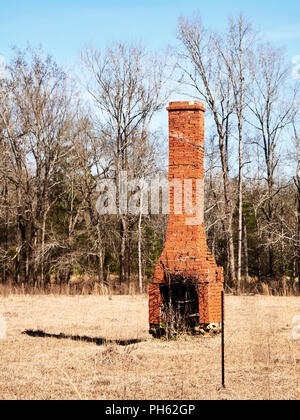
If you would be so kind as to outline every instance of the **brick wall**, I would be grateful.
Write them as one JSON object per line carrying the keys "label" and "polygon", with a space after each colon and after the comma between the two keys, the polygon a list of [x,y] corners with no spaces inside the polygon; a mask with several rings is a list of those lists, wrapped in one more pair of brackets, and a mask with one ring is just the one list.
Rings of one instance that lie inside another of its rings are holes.
{"label": "brick wall", "polygon": [[198,285],[199,299],[199,324],[206,325],[213,323],[219,323],[221,319],[221,292],[223,288],[223,271],[217,265],[207,245],[204,222],[204,119],[205,107],[199,102],[171,102],[168,108],[169,114],[169,181],[181,180],[182,184],[191,185],[189,207],[183,204],[188,202],[183,191],[188,188],[178,189],[176,182],[170,189],[170,213],[165,247],[155,269],[153,282],[149,288],[149,321],[151,326],[158,326],[162,323],[161,314],[161,306],[160,285],[175,278],[192,279]]}

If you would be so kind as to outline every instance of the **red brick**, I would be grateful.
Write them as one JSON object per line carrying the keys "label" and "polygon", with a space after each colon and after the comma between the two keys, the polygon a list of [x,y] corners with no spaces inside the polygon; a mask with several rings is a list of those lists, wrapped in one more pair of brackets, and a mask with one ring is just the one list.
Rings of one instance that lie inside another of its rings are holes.
{"label": "red brick", "polygon": [[[186,222],[191,218],[191,214],[185,214],[183,210],[181,215],[174,214],[174,202],[178,203],[181,193],[171,187],[170,192],[170,212],[165,247],[155,269],[153,282],[149,287],[149,323],[158,327],[161,323],[161,298],[159,285],[165,282],[164,271],[163,267],[167,268],[170,274],[179,274],[185,277],[193,277],[198,286],[199,298],[199,324],[217,323],[221,322],[221,293],[223,289],[223,268],[218,267],[207,245],[204,222],[202,217],[197,225],[190,226]],[[184,180],[193,180],[193,189],[192,193],[194,206],[197,197],[204,202],[204,189],[197,192],[195,180],[204,180],[204,117],[205,109],[202,103],[196,102],[171,102],[168,107],[169,115],[169,181],[179,178],[184,186]]]}

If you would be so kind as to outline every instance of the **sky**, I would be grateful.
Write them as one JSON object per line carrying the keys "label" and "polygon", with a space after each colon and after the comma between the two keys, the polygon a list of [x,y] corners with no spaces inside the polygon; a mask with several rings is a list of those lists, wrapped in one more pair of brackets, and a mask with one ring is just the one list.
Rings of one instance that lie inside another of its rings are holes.
{"label": "sky", "polygon": [[[77,73],[80,51],[91,44],[98,48],[102,48],[114,41],[142,42],[149,50],[157,50],[176,45],[176,28],[180,16],[188,17],[196,13],[200,15],[205,26],[212,29],[221,30],[225,28],[229,17],[235,17],[241,12],[264,34],[266,39],[278,46],[286,48],[288,58],[292,63],[293,57],[298,67],[300,62],[300,0],[294,0],[239,0],[116,0],[0,0],[0,66],[2,55],[8,62],[12,53],[11,46],[23,48],[29,43],[33,46],[42,45],[45,52],[53,55],[54,59],[71,74],[73,70]],[[165,113],[159,113],[153,124],[167,132],[167,121]],[[177,95],[169,100],[187,99]]]}
{"label": "sky", "polygon": [[79,51],[91,44],[101,48],[113,41],[126,41],[141,42],[151,49],[163,49],[168,45],[176,45],[176,27],[179,16],[190,16],[194,13],[199,12],[205,25],[210,28],[221,29],[226,25],[228,17],[236,15],[241,12],[247,17],[254,22],[255,26],[265,34],[268,39],[277,45],[286,47],[289,58],[300,55],[300,0],[254,0],[250,1],[224,0],[205,1],[201,0],[53,0],[0,0],[0,54],[9,59],[11,53],[10,48],[15,45],[21,48],[25,47],[28,41],[33,47],[42,44],[45,51],[53,55],[59,64],[70,67],[78,59]]}

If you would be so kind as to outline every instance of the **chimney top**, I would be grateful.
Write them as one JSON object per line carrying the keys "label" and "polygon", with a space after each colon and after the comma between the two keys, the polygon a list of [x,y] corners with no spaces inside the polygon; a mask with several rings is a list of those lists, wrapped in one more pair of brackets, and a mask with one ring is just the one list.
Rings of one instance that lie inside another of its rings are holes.
{"label": "chimney top", "polygon": [[190,110],[200,110],[204,112],[206,111],[205,107],[204,106],[201,102],[193,101],[179,101],[177,102],[171,102],[169,103],[169,107],[166,109],[169,111]]}

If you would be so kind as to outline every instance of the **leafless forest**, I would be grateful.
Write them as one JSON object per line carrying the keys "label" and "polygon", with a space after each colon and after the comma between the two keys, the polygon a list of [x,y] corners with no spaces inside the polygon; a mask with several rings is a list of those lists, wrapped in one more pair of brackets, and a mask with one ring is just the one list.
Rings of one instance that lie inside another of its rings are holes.
{"label": "leafless forest", "polygon": [[150,52],[140,45],[112,44],[103,52],[92,46],[81,53],[81,79],[68,74],[40,48],[28,47],[24,52],[15,48],[4,78],[0,80],[0,282],[27,287],[49,288],[51,284],[67,285],[83,280],[93,286],[114,284],[126,291],[135,283],[143,289],[152,275],[154,266],[163,246],[167,217],[163,215],[143,215],[141,210],[135,215],[120,214],[99,216],[96,207],[99,180],[114,179],[118,188],[121,171],[126,171],[132,179],[149,177],[167,170],[167,134],[153,124],[163,112],[170,98],[178,96],[202,101],[206,107],[206,222],[209,244],[219,264],[224,267],[227,286],[230,290],[260,292],[265,288],[281,293],[298,292],[300,264],[300,165],[299,85],[293,76],[284,52],[265,42],[252,24],[241,16],[230,20],[226,33],[214,33],[204,28],[199,17],[179,20],[176,47],[170,47],[168,51]]}

